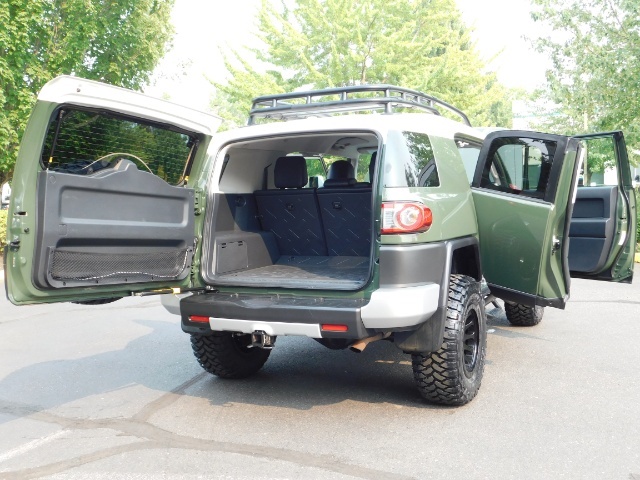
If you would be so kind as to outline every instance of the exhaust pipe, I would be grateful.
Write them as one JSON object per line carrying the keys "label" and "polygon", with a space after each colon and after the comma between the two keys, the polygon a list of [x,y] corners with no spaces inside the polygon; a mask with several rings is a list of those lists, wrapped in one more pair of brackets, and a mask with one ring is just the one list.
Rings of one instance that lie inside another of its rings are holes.
{"label": "exhaust pipe", "polygon": [[388,338],[391,334],[391,332],[384,333],[380,333],[373,336],[358,340],[348,348],[355,353],[361,353],[366,347],[370,343]]}

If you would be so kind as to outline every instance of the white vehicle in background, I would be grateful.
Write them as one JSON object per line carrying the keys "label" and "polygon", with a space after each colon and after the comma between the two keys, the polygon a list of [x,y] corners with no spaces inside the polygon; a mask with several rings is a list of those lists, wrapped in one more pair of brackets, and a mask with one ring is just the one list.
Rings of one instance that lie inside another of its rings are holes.
{"label": "white vehicle in background", "polygon": [[0,209],[7,209],[8,207],[11,194],[11,188],[9,182],[4,182],[6,183],[2,184],[0,200]]}

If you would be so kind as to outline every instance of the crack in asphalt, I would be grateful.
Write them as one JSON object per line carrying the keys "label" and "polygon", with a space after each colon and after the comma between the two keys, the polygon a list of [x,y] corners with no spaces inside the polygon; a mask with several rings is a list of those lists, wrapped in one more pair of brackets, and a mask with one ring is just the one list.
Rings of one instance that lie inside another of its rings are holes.
{"label": "crack in asphalt", "polygon": [[169,431],[149,423],[149,419],[156,413],[176,402],[185,395],[185,390],[207,376],[206,372],[202,372],[189,380],[146,405],[131,418],[87,419],[68,417],[45,411],[37,406],[0,400],[0,413],[58,425],[67,430],[83,430],[110,429],[141,440],[137,442],[105,448],[87,454],[37,467],[0,473],[0,479],[7,480],[34,479],[59,473],[114,456],[135,451],[169,448],[193,450],[205,452],[232,453],[270,460],[277,460],[295,464],[302,467],[314,468],[366,480],[414,480],[416,478],[346,463],[334,455],[309,453],[282,448],[190,437]]}

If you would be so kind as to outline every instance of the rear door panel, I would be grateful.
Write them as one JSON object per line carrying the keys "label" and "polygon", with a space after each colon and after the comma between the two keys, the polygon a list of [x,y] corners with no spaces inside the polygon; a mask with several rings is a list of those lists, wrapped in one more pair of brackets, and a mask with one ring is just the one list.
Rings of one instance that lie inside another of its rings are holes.
{"label": "rear door panel", "polygon": [[616,131],[577,136],[585,144],[586,150],[581,182],[578,187],[576,201],[571,224],[569,262],[572,276],[583,278],[627,282],[631,282],[633,275],[633,265],[636,240],[637,205],[631,177],[630,168],[623,132]]}
{"label": "rear door panel", "polygon": [[202,186],[201,179],[188,180],[189,171],[200,173],[210,138],[220,122],[215,117],[126,90],[73,77],[59,77],[45,86],[34,109],[23,138],[15,170],[8,228],[10,245],[6,253],[6,285],[8,298],[15,304],[110,298],[150,289],[188,285],[198,227],[194,217],[194,190],[191,185]]}
{"label": "rear door panel", "polygon": [[157,281],[178,280],[186,277],[193,253],[194,239],[193,190],[171,186],[154,175],[139,170],[129,161],[121,161],[115,168],[103,170],[91,176],[82,176],[49,171],[40,172],[38,179],[38,227],[34,266],[34,282],[40,289],[123,284]]}
{"label": "rear door panel", "polygon": [[599,187],[578,188],[577,194],[570,226],[570,239],[569,266],[572,274],[590,273],[602,271],[606,265],[609,253],[613,248],[617,213],[619,205],[619,192],[617,187],[609,186],[597,186]]}

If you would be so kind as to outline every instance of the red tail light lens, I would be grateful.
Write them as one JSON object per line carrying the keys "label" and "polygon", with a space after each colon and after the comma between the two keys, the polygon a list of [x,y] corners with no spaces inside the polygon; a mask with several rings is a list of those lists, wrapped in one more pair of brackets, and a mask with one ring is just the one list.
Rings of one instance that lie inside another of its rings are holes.
{"label": "red tail light lens", "polygon": [[382,225],[381,234],[411,233],[418,233],[427,231],[431,225],[433,218],[432,211],[422,203],[418,202],[384,202],[382,205]]}
{"label": "red tail light lens", "polygon": [[321,327],[321,331],[334,332],[346,332],[348,331],[348,327],[347,325],[335,324],[322,324]]}

